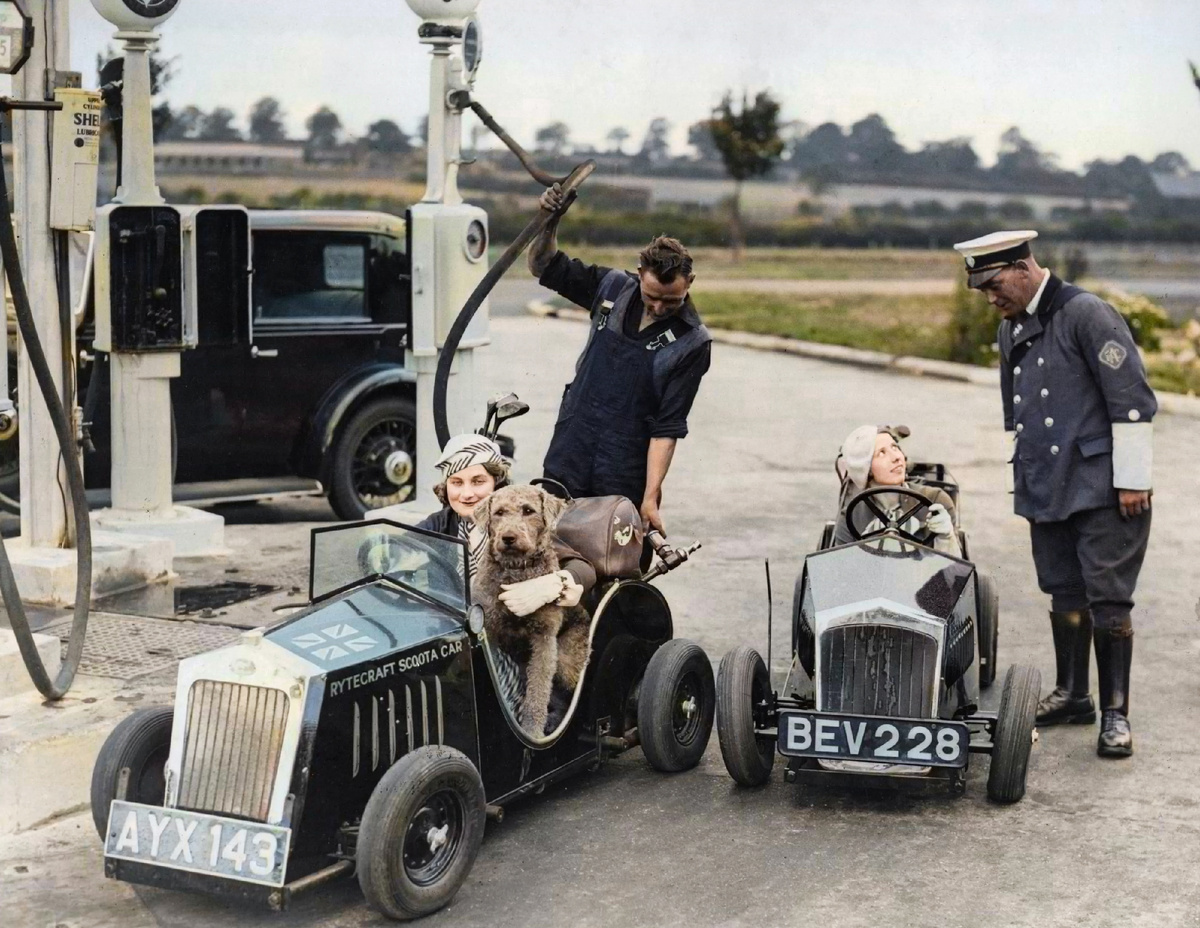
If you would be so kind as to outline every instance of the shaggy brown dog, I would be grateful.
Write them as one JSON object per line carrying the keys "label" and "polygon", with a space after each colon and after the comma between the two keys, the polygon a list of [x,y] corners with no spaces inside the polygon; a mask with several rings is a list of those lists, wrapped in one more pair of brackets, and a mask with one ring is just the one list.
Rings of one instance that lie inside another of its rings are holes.
{"label": "shaggy brown dog", "polygon": [[589,657],[589,615],[580,605],[566,609],[551,603],[526,616],[515,616],[499,599],[502,584],[511,584],[558,571],[560,562],[554,548],[554,528],[567,503],[532,485],[505,486],[477,505],[472,516],[477,526],[486,532],[489,541],[472,586],[473,600],[484,608],[486,631],[492,643],[506,651],[526,668],[526,688],[519,716],[522,727],[535,734],[543,734],[554,678],[570,691],[576,687]]}

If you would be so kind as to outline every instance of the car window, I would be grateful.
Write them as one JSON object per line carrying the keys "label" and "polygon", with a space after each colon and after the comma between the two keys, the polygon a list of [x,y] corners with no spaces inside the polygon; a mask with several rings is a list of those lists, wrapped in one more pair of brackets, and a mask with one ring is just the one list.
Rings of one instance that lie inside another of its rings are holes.
{"label": "car window", "polygon": [[254,318],[256,322],[289,321],[339,321],[368,318],[367,288],[368,236],[348,233],[310,233],[279,231],[256,233],[254,243]]}

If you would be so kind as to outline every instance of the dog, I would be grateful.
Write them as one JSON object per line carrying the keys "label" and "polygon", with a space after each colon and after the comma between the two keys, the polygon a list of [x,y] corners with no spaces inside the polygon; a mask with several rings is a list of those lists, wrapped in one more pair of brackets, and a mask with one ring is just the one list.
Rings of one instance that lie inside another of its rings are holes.
{"label": "dog", "polygon": [[526,668],[526,687],[518,718],[523,728],[537,735],[544,733],[552,688],[556,679],[570,692],[578,685],[590,653],[588,612],[580,606],[566,608],[550,603],[525,616],[515,616],[499,599],[501,586],[557,572],[560,565],[554,544],[554,530],[567,503],[535,486],[517,485],[501,488],[475,507],[473,521],[487,535],[487,543],[472,585],[473,600],[484,608],[486,633],[492,643],[506,651]]}

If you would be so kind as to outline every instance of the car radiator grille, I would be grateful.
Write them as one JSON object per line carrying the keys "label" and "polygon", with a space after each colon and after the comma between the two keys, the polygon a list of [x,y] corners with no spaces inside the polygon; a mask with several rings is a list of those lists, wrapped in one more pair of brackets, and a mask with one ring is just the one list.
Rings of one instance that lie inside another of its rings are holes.
{"label": "car radiator grille", "polygon": [[820,638],[820,710],[832,712],[916,718],[932,717],[934,713],[934,697],[940,675],[937,659],[937,642],[933,637],[911,630],[879,625],[844,625],[827,630]]}
{"label": "car radiator grille", "polygon": [[286,693],[275,688],[202,680],[194,683],[190,689],[178,805],[183,808],[266,821],[288,716],[289,701]]}

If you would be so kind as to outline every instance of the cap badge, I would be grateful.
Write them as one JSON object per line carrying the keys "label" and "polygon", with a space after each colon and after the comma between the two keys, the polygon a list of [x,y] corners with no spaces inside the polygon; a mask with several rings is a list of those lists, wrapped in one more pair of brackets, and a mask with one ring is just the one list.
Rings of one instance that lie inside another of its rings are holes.
{"label": "cap badge", "polygon": [[971,256],[966,256],[965,260],[967,267],[974,267],[975,263],[975,258]]}

